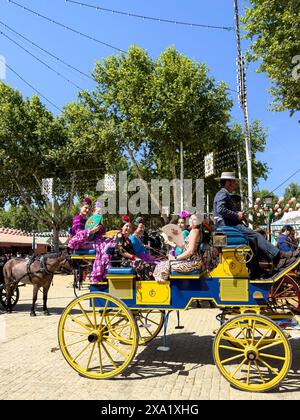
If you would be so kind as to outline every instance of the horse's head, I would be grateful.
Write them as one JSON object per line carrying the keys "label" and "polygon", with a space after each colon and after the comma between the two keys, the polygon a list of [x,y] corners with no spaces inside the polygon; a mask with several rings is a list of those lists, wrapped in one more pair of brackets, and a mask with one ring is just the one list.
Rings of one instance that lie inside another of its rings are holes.
{"label": "horse's head", "polygon": [[61,255],[61,260],[58,267],[58,271],[62,273],[69,274],[71,274],[72,273],[74,268],[73,265],[70,254],[69,255],[68,251],[63,251]]}

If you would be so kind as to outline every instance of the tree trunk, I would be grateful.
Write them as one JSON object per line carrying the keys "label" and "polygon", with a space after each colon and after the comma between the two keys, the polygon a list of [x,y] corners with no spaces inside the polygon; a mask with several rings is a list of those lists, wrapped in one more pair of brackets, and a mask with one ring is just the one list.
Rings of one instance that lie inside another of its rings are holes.
{"label": "tree trunk", "polygon": [[59,252],[59,229],[54,223],[53,225],[53,230],[52,247],[52,251],[55,252]]}

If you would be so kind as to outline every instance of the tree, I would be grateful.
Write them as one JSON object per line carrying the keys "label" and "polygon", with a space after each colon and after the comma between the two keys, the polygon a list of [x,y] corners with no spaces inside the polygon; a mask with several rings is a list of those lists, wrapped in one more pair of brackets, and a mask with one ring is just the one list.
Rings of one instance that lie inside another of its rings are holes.
{"label": "tree", "polygon": [[5,210],[4,209],[0,210],[0,226],[12,228],[28,232],[37,231],[43,231],[43,226],[39,223],[37,219],[31,215],[27,209],[23,206],[11,206]]}
{"label": "tree", "polygon": [[300,39],[299,35],[300,31],[300,0],[250,0],[251,7],[246,8],[245,16],[242,20],[245,24],[244,28],[247,32],[246,37],[252,40],[252,44],[248,54],[249,61],[261,61],[258,72],[266,72],[273,84],[270,90],[274,98],[274,109],[278,111],[286,110],[290,110],[291,115],[300,110]]}
{"label": "tree", "polygon": [[[56,251],[59,245],[59,230],[68,227],[75,197],[80,198],[86,193],[91,191],[95,193],[98,177],[103,177],[106,171],[117,165],[124,168],[124,160],[112,140],[108,144],[105,137],[102,142],[101,131],[101,118],[95,125],[84,105],[75,103],[67,105],[60,117],[54,117],[41,102],[37,96],[24,99],[20,93],[1,82],[0,87],[0,163],[1,167],[0,180],[1,184],[0,193],[0,203],[2,207],[8,202],[14,206],[22,205],[31,216],[37,220],[39,226],[53,231],[54,236],[53,241]],[[51,197],[42,194],[42,178],[53,178],[53,193]]]}
{"label": "tree", "polygon": [[[213,78],[209,76],[207,67],[202,63],[196,63],[173,48],[166,49],[157,60],[152,60],[143,49],[132,46],[127,53],[109,57],[95,65],[94,75],[97,85],[94,90],[81,93],[81,102],[90,109],[94,125],[101,121],[102,136],[108,139],[116,139],[118,146],[130,160],[132,169],[139,178],[148,181],[155,177],[171,179],[179,178],[179,150],[181,141],[185,149],[186,176],[194,179],[203,174],[199,168],[199,161],[203,162],[204,155],[214,149],[236,146],[237,142],[244,144],[241,128],[237,126],[229,127],[232,102],[228,97],[225,83],[217,84]],[[264,137],[261,129],[256,122],[253,126],[254,139],[253,144],[253,153],[264,148]],[[266,173],[266,166],[257,162],[255,175],[260,176]]]}
{"label": "tree", "polygon": [[294,182],[292,182],[287,186],[285,190],[284,195],[285,202],[289,202],[287,201],[294,197],[296,198],[296,202],[294,203],[300,203],[300,185]]}

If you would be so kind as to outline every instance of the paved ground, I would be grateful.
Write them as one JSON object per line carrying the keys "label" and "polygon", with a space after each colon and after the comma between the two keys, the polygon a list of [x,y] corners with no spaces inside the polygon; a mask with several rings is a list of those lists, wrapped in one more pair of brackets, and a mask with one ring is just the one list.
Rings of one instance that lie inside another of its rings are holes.
{"label": "paved ground", "polygon": [[220,374],[213,362],[211,349],[212,343],[212,331],[219,325],[214,316],[219,312],[215,309],[191,309],[182,314],[183,330],[175,330],[176,315],[171,313],[169,327],[169,344],[172,350],[166,354],[156,350],[161,343],[161,337],[157,338],[146,346],[139,348],[133,364],[128,370],[126,375],[108,380],[93,380],[80,377],[65,361],[58,348],[57,327],[60,315],[64,307],[74,297],[70,277],[57,277],[49,295],[49,305],[52,315],[48,317],[42,316],[38,305],[38,315],[35,319],[29,316],[30,303],[32,290],[30,286],[20,289],[21,297],[14,313],[8,315],[0,311],[0,399],[90,399],[111,400],[126,399],[130,400],[143,399],[151,400],[222,399],[300,399],[300,340],[296,337],[291,340],[294,356],[292,368],[279,390],[261,394],[244,392],[234,389]]}

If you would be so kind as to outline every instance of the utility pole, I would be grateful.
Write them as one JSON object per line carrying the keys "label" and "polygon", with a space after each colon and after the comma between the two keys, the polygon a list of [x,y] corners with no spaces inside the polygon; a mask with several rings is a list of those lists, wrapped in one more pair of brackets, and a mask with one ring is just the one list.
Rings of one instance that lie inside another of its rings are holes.
{"label": "utility pole", "polygon": [[[234,0],[235,16],[235,28],[236,32],[237,52],[238,85],[239,95],[239,100],[244,116],[245,147],[246,151],[247,172],[248,184],[248,209],[251,209],[253,206],[253,191],[252,168],[251,142],[248,113],[247,98],[246,77],[244,59],[242,54],[241,47],[240,29],[239,24],[239,19],[238,0]],[[252,215],[249,215],[250,223],[252,222]]]}
{"label": "utility pole", "polygon": [[244,208],[244,199],[243,188],[243,184],[241,168],[240,154],[238,150],[237,153],[237,161],[238,169],[239,185],[240,189],[241,203],[241,209],[243,212]]}

